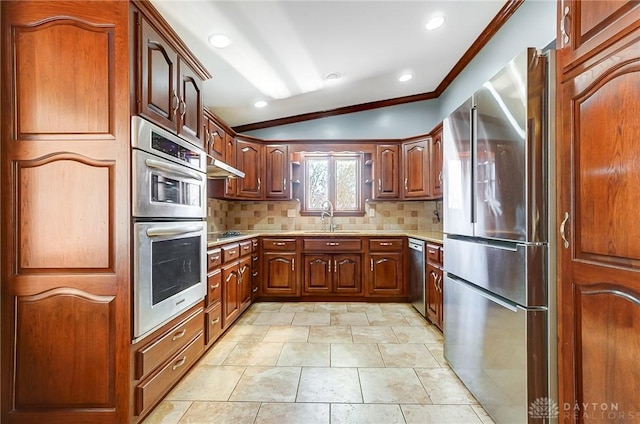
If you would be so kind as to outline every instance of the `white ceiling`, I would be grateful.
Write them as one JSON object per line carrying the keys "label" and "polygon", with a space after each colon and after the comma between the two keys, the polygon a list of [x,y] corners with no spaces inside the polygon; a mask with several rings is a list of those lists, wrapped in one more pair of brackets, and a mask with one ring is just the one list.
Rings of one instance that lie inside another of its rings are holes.
{"label": "white ceiling", "polygon": [[[213,76],[204,85],[204,104],[230,126],[241,125],[434,91],[444,78],[504,5],[506,0],[434,0],[412,1],[356,0],[324,1],[311,0],[277,1],[152,0],[153,4]],[[213,48],[207,41],[210,33],[226,33],[233,41],[226,49]],[[447,19],[441,28],[431,31],[425,29],[426,22],[434,15],[443,15]],[[324,80],[324,76],[332,72],[340,73],[341,79],[331,83]],[[414,78],[404,84],[398,81],[399,74],[413,72]],[[268,106],[259,109],[252,105],[258,100],[267,100]]]}

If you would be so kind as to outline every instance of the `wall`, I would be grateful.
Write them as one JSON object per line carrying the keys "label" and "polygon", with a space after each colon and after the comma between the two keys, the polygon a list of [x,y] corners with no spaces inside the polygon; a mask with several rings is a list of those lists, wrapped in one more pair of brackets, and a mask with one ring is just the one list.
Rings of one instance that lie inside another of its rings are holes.
{"label": "wall", "polygon": [[253,131],[246,134],[266,139],[277,139],[384,138],[404,138],[428,132],[475,91],[477,87],[492,76],[509,61],[527,47],[543,48],[555,39],[556,29],[556,0],[526,0],[502,28],[478,54],[438,99],[411,103],[350,114],[331,117]]}
{"label": "wall", "polygon": [[[213,232],[229,230],[283,231],[300,230],[323,230],[323,224],[319,217],[299,216],[299,205],[298,201],[272,202],[228,201],[209,199],[208,204],[208,231]],[[439,216],[442,216],[442,201],[413,201],[411,202],[373,202],[365,204],[366,215],[362,217],[334,217],[339,230],[375,230],[424,231],[442,231],[442,222],[433,223],[434,211],[438,207]]]}

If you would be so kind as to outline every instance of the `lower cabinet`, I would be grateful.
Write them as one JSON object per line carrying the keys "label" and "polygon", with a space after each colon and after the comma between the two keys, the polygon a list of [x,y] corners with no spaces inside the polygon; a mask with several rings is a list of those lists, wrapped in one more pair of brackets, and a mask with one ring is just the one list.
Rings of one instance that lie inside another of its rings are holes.
{"label": "lower cabinet", "polygon": [[442,331],[443,327],[443,266],[443,245],[427,243],[427,308],[426,306],[427,317],[432,323]]}
{"label": "lower cabinet", "polygon": [[300,296],[298,280],[298,276],[296,260],[297,256],[297,242],[295,238],[263,238],[262,243],[262,276],[261,295],[266,296]]}
{"label": "lower cabinet", "polygon": [[222,291],[223,295],[222,312],[222,326],[225,330],[240,314],[240,310],[239,287],[240,283],[239,270],[239,262],[234,262],[230,264],[222,267]]}
{"label": "lower cabinet", "polygon": [[367,294],[371,296],[406,296],[406,291],[404,279],[404,266],[403,253],[399,252],[371,252],[369,255],[369,265],[367,274],[368,288]]}
{"label": "lower cabinet", "polygon": [[304,273],[302,295],[350,294],[354,294],[358,295],[362,294],[362,288],[361,255],[357,254],[336,254],[332,255],[314,254],[305,254],[303,257],[304,266],[303,273]]}

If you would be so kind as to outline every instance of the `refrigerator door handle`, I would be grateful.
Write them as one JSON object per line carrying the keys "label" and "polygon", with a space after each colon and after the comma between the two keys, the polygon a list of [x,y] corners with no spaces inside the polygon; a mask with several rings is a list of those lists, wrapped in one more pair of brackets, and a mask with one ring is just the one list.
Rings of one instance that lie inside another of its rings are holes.
{"label": "refrigerator door handle", "polygon": [[512,311],[514,313],[518,311],[518,307],[517,306],[492,295],[462,280],[459,280],[450,274],[446,274],[449,278],[462,284],[469,290],[473,291],[479,295],[487,299],[492,302]]}
{"label": "refrigerator door handle", "polygon": [[476,202],[475,203],[477,184],[477,156],[478,152],[477,139],[477,106],[474,105],[470,111],[470,127],[471,161],[470,177],[471,181],[470,193],[471,223],[476,223],[477,219]]}

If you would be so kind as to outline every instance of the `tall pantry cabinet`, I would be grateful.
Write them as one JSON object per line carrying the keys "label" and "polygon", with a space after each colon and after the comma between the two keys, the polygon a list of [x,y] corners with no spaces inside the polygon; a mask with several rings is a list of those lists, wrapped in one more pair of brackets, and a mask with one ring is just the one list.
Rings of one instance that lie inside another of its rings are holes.
{"label": "tall pantry cabinet", "polygon": [[2,352],[1,403],[1,423],[62,423],[81,422],[122,423],[128,421],[130,320],[130,236],[129,63],[128,2],[72,1],[2,1],[1,130],[0,187]]}
{"label": "tall pantry cabinet", "polygon": [[560,1],[558,5],[558,117],[557,124],[558,212],[557,219],[560,224],[558,242],[558,348],[560,422],[624,422],[637,416],[640,406],[640,228],[637,209],[640,199],[640,4],[636,1]]}

